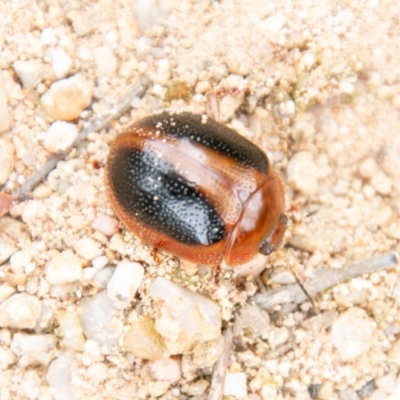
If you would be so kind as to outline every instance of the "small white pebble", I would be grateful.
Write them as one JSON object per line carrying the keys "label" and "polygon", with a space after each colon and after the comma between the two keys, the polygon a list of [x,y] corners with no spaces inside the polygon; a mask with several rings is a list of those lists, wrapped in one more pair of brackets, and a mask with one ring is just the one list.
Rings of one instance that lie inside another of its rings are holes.
{"label": "small white pebble", "polygon": [[97,269],[98,270],[102,268],[107,265],[108,261],[109,261],[107,257],[105,256],[101,256],[93,259],[92,262],[93,267]]}
{"label": "small white pebble", "polygon": [[40,41],[42,45],[52,45],[56,43],[56,38],[54,32],[55,31],[51,28],[45,28],[41,33],[40,37]]}
{"label": "small white pebble", "polygon": [[380,194],[385,196],[390,195],[390,194],[392,190],[392,182],[390,178],[382,171],[379,171],[372,177],[371,182],[372,187]]}
{"label": "small white pebble", "polygon": [[288,182],[291,187],[296,190],[304,194],[312,195],[316,193],[318,189],[318,168],[314,160],[311,152],[304,151],[300,151],[292,156],[287,166],[287,170]]}
{"label": "small white pebble", "polygon": [[226,374],[223,392],[223,396],[233,396],[237,399],[243,399],[247,398],[247,379],[246,374],[242,372],[238,373],[228,373]]}
{"label": "small white pebble", "polygon": [[101,256],[101,250],[99,247],[97,242],[92,239],[87,237],[83,237],[75,243],[73,247],[76,253],[83,258],[90,261],[97,257]]}
{"label": "small white pebble", "polygon": [[70,250],[66,250],[60,254],[59,254],[54,257],[47,263],[46,270],[46,280],[52,285],[65,283],[77,281],[81,281],[82,277],[82,267],[80,262],[77,256]]}
{"label": "small white pebble", "polygon": [[58,48],[53,52],[52,65],[53,70],[58,80],[59,79],[63,78],[68,75],[71,69],[73,62],[72,58],[61,48]]}
{"label": "small white pebble", "polygon": [[49,151],[56,153],[64,151],[68,149],[72,144],[78,134],[78,130],[76,125],[62,121],[55,121],[50,127],[46,133],[44,144],[45,148]]}
{"label": "small white pebble", "polygon": [[360,176],[364,179],[370,179],[379,171],[379,167],[375,159],[371,157],[367,157],[369,158],[364,159],[359,165],[358,169]]}
{"label": "small white pebble", "polygon": [[346,81],[341,81],[339,85],[339,89],[342,93],[347,94],[352,94],[355,90],[355,85],[350,82]]}
{"label": "small white pebble", "polygon": [[10,259],[10,262],[11,266],[18,268],[25,268],[26,265],[30,262],[32,258],[28,251],[24,250],[20,250],[12,255]]}
{"label": "small white pebble", "polygon": [[111,236],[118,232],[119,228],[119,225],[118,220],[112,217],[105,215],[100,215],[96,217],[92,223],[92,227],[93,229],[98,231],[107,236]]}
{"label": "small white pebble", "polygon": [[144,275],[144,270],[143,266],[136,262],[122,261],[118,263],[118,264],[113,275],[107,285],[108,297],[115,302],[123,301],[126,307],[130,304],[128,303],[133,300],[136,293],[142,282]]}
{"label": "small white pebble", "polygon": [[60,80],[52,84],[50,88],[41,98],[40,103],[44,110],[54,119],[67,121],[74,120],[80,117],[80,113],[89,105],[92,99],[93,89],[93,82],[86,79],[79,75],[76,75],[69,78]]}

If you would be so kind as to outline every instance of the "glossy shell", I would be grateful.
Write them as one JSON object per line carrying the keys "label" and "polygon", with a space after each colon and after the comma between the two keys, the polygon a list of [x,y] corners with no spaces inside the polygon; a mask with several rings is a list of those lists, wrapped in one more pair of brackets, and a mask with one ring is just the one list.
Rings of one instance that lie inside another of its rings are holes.
{"label": "glossy shell", "polygon": [[152,115],[137,122],[126,132],[117,137],[110,151],[106,165],[105,180],[107,194],[116,213],[129,230],[150,245],[196,263],[206,265],[218,265],[224,258],[228,265],[238,265],[250,260],[259,252],[267,255],[279,245],[285,231],[286,221],[284,214],[284,192],[283,185],[266,156],[258,147],[234,131],[207,117],[190,113],[173,114],[165,112]]}

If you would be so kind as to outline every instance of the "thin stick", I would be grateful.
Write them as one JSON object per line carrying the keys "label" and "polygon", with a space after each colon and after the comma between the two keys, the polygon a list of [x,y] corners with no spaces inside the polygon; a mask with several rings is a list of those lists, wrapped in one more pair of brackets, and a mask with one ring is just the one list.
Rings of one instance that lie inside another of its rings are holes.
{"label": "thin stick", "polygon": [[82,129],[72,144],[68,149],[49,158],[46,163],[31,175],[13,194],[13,196],[19,196],[30,193],[35,187],[39,183],[46,177],[51,170],[55,168],[58,162],[66,157],[74,147],[87,138],[90,133],[100,131],[108,127],[113,121],[121,116],[129,110],[132,106],[132,101],[138,97],[143,97],[147,90],[148,86],[148,81],[144,79],[135,85],[123,99],[116,105],[114,110],[109,115],[91,122],[87,127]]}
{"label": "thin stick", "polygon": [[224,347],[223,352],[220,358],[214,366],[212,376],[211,385],[208,397],[208,400],[222,400],[226,373],[231,352],[232,344],[233,337],[232,326],[229,326],[226,330],[224,334]]}
{"label": "thin stick", "polygon": [[[400,259],[399,253],[394,252],[349,265],[344,266],[340,269],[322,269],[316,272],[315,276],[311,279],[302,284],[308,293],[313,296],[329,288],[351,279],[377,271],[384,269],[391,268],[399,265]],[[293,284],[278,289],[270,290],[264,293],[257,294],[251,299],[261,308],[266,309],[270,309],[279,304],[288,303],[300,303],[306,300],[306,296],[297,284]]]}

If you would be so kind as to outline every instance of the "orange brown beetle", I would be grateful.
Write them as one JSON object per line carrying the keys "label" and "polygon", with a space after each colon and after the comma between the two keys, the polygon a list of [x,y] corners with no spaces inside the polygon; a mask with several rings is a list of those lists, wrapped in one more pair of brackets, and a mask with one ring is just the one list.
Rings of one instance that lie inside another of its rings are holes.
{"label": "orange brown beetle", "polygon": [[112,146],[106,163],[105,178],[107,194],[113,208],[126,227],[145,242],[155,247],[192,262],[204,265],[218,265],[223,259],[230,266],[242,264],[252,259],[258,252],[268,255],[279,246],[286,228],[286,217],[284,213],[284,186],[263,151],[248,140],[229,128],[207,117],[186,112],[182,113],[161,112],[135,122],[128,131],[118,136]]}

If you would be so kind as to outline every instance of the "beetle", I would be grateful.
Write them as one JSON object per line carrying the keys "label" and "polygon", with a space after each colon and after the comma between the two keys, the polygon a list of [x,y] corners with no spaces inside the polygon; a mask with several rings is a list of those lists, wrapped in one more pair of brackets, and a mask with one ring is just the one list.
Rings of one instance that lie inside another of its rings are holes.
{"label": "beetle", "polygon": [[105,172],[106,193],[115,212],[127,228],[146,243],[191,262],[203,265],[219,265],[223,260],[232,267],[249,261],[258,253],[268,255],[279,246],[286,228],[284,186],[264,152],[254,144],[233,130],[204,115],[185,112],[177,113],[164,111],[149,116],[136,122],[124,133],[118,135],[111,147],[106,163]]}

